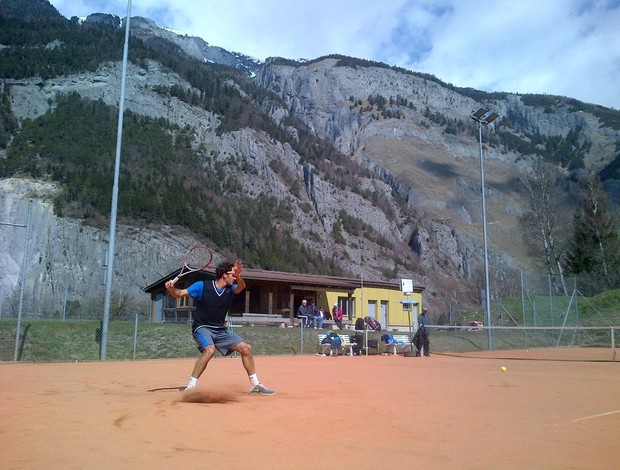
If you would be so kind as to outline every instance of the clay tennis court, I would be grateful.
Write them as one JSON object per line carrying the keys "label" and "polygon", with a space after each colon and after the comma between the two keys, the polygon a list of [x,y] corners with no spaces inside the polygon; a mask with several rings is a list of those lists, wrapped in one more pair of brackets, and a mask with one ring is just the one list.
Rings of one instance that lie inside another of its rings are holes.
{"label": "clay tennis court", "polygon": [[4,469],[67,468],[176,468],[293,469],[462,468],[617,469],[620,456],[620,364],[598,350],[578,350],[578,359],[571,350],[472,354],[467,357],[436,355],[424,359],[399,356],[333,357],[301,356],[256,358],[259,378],[278,393],[273,396],[248,395],[248,383],[239,358],[214,358],[193,394],[171,389],[185,385],[194,359],[151,361],[0,365],[0,391],[3,397],[0,421],[0,455]]}

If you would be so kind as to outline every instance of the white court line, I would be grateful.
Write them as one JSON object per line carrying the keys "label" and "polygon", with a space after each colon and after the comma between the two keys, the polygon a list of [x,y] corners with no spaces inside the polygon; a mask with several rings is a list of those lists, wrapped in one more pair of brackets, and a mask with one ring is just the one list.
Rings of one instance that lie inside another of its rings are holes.
{"label": "white court line", "polygon": [[590,419],[596,418],[613,414],[620,413],[620,410],[615,410],[617,411],[613,411],[605,413],[580,418],[573,420],[573,422],[577,422]]}

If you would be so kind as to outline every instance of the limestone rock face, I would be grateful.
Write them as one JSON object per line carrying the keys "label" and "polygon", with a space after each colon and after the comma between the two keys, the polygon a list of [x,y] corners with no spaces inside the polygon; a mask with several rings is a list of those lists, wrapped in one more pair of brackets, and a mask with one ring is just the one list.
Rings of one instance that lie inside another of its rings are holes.
{"label": "limestone rock face", "polygon": [[[438,137],[431,126],[415,126],[425,122],[423,114],[427,110],[457,119],[469,120],[469,113],[483,104],[435,81],[383,67],[347,67],[338,65],[339,59],[327,58],[320,61],[298,66],[281,65],[276,61],[268,61],[258,70],[256,79],[264,87],[275,92],[285,100],[291,112],[306,122],[321,136],[335,142],[341,151],[354,153],[371,138],[378,135],[393,138],[411,137],[428,142],[438,141],[451,155],[464,156],[472,153],[468,145],[464,148],[460,139],[453,139],[445,135]],[[589,112],[577,111],[569,106],[559,107],[550,112],[544,108],[525,105],[520,96],[513,94],[505,94],[503,99],[492,99],[484,105],[507,117],[522,130],[543,135],[565,136],[572,130],[579,129],[584,137],[593,144],[586,160],[586,168],[598,171],[615,157],[614,144],[620,135],[620,131],[601,125],[599,118]],[[406,119],[377,119],[370,114],[359,113],[351,99],[365,101],[372,95],[395,99],[400,96],[413,105],[413,109],[403,111]],[[490,149],[488,157],[514,161],[514,154],[496,152]]]}
{"label": "limestone rock face", "polygon": [[[468,116],[476,107],[487,106],[510,120],[513,133],[564,136],[579,128],[582,141],[591,143],[584,160],[586,172],[599,172],[615,159],[620,132],[602,124],[594,114],[562,105],[552,110],[526,105],[521,96],[508,94],[478,102],[469,95],[428,77],[384,67],[342,66],[337,58],[328,58],[300,65],[282,65],[282,61],[270,60],[263,64],[240,54],[230,53],[200,40],[161,28],[146,18],[132,18],[132,33],[144,41],[167,40],[191,56],[240,68],[260,86],[280,97],[255,104],[297,141],[302,131],[286,119],[296,117],[315,135],[329,142],[365,171],[356,176],[356,189],[338,186],[326,171],[301,158],[290,144],[251,128],[219,133],[220,116],[157,92],[175,85],[192,91],[190,83],[152,59],[128,64],[125,107],[133,113],[165,120],[191,132],[194,149],[225,165],[226,177],[234,178],[248,197],[270,196],[287,206],[293,221],[277,228],[288,230],[314,254],[337,263],[344,271],[370,279],[411,278],[430,293],[429,303],[455,289],[478,290],[483,256],[480,164],[476,125]],[[0,221],[25,225],[30,198],[33,202],[27,264],[26,298],[33,312],[60,310],[65,293],[83,303],[99,302],[103,295],[104,254],[108,244],[108,229],[88,226],[83,221],[56,217],[51,203],[58,189],[50,182],[12,178],[0,180]],[[505,125],[500,118],[495,126],[484,130],[484,157],[490,251],[498,276],[534,265],[525,255],[518,220],[528,205],[518,186],[518,174],[530,166],[530,157],[487,142]],[[178,267],[185,248],[196,241],[179,227],[117,227],[114,292],[149,303],[141,289]],[[36,118],[55,108],[60,97],[72,93],[117,107],[120,96],[121,63],[102,63],[95,72],[86,72],[44,80],[36,77],[20,80],[3,80],[0,87],[9,94],[11,111],[19,123]],[[0,286],[4,300],[16,295],[26,240],[24,227],[0,227]],[[341,219],[349,217],[373,229],[372,237],[341,229]],[[389,115],[372,101],[379,96],[387,100]],[[117,21],[107,15],[90,21]],[[247,98],[240,84],[229,82]],[[459,126],[460,132],[450,132],[450,126]],[[48,47],[64,47],[53,40]],[[606,187],[619,188],[610,180]],[[399,100],[407,105],[391,106]]]}
{"label": "limestone rock face", "polygon": [[[0,180],[0,221],[10,221],[20,227],[6,226],[0,232],[0,285],[4,298],[3,307],[5,314],[12,314],[17,305],[15,301],[19,288],[20,269],[27,248],[24,305],[28,314],[48,315],[62,311],[65,297],[70,301],[78,301],[83,305],[103,306],[109,231],[87,226],[82,221],[54,216],[51,200],[58,190],[53,183],[11,178]],[[142,289],[181,265],[184,247],[196,243],[191,238],[164,226],[155,231],[119,225],[116,234],[116,254],[114,262],[113,298],[128,297],[139,314],[148,312],[148,297]],[[30,227],[25,227],[28,223],[28,209],[31,205]]]}

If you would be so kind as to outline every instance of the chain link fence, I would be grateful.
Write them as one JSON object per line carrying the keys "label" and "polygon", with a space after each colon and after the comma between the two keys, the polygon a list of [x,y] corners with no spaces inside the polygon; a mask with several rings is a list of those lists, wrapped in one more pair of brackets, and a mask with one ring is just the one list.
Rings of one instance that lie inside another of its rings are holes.
{"label": "chain link fence", "polygon": [[[615,360],[615,346],[619,341],[620,327],[557,326],[553,327],[468,327],[431,325],[431,352],[436,353],[460,353],[485,351],[490,349],[499,350],[538,348],[600,348],[602,360]],[[101,357],[101,322],[95,321],[28,319],[22,323],[21,331],[17,335],[15,319],[2,319],[0,323],[0,362],[55,362],[98,361]],[[158,324],[142,321],[116,320],[109,322],[106,360],[139,360],[150,359],[195,358],[199,353],[192,339],[190,325],[178,323]],[[261,326],[235,327],[235,331],[252,345],[255,355],[281,355],[314,354],[320,352],[318,335],[327,331],[323,330]],[[339,333],[350,334],[357,333],[363,337],[362,348],[367,347],[361,354],[384,354],[387,350],[381,336],[392,331],[358,332],[347,330]]]}
{"label": "chain link fence", "polygon": [[442,311],[435,312],[434,323],[449,326],[466,326],[470,323],[476,321],[488,326],[488,318],[491,318],[491,326],[520,327],[617,326],[620,315],[620,276],[602,278],[586,277],[565,277],[561,279],[555,276],[517,272],[510,275],[490,280],[491,312],[488,316],[483,302],[475,309],[464,307],[453,299],[446,299]]}
{"label": "chain link fence", "polygon": [[[434,352],[455,352],[536,347],[591,347],[614,348],[620,311],[620,279],[565,278],[562,282],[549,276],[518,273],[512,277],[492,282],[491,323],[489,328],[485,307],[466,309],[451,300],[446,301],[444,311],[432,312]],[[0,312],[0,361],[24,361],[31,362],[54,361],[95,361],[101,358],[102,321],[90,309],[68,302],[67,308],[56,312],[32,314],[26,301],[18,332],[18,313],[14,297],[4,297]],[[195,357],[198,353],[191,336],[191,328],[188,322],[158,324],[148,321],[146,313],[113,317],[108,322],[106,360],[122,360]],[[256,355],[281,355],[310,354],[319,352],[317,330],[290,328],[236,326],[235,330],[252,345]],[[384,346],[380,339],[383,332],[372,332],[367,337],[375,347],[370,350],[371,354],[384,353]],[[489,334],[494,341],[486,341]]]}

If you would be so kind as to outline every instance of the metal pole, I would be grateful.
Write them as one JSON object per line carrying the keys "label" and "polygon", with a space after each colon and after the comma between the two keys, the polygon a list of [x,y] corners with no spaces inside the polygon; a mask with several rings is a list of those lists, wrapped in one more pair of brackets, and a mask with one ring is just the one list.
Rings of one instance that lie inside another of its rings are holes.
{"label": "metal pole", "polygon": [[121,91],[119,107],[117,136],[112,204],[110,222],[110,229],[107,270],[106,275],[106,285],[102,329],[100,359],[105,361],[107,350],[108,331],[112,284],[115,247],[116,226],[118,199],[120,164],[122,137],[123,119],[125,95],[125,87],[128,51],[128,46],[130,26],[131,6],[131,0],[128,0],[126,23],[125,40],[123,54],[123,58],[121,82]]}
{"label": "metal pole", "polygon": [[[361,289],[360,293],[361,297],[360,306],[360,310],[361,318],[364,319],[364,302],[363,298],[364,280],[364,274],[362,271],[361,276]],[[364,343],[365,355],[367,356],[369,355],[368,348],[368,331],[367,326],[365,320],[364,323]]]}
{"label": "metal pole", "polygon": [[65,288],[63,304],[63,309],[62,320],[65,321],[66,317],[67,296],[68,287],[66,286]]}
{"label": "metal pole", "polygon": [[138,326],[138,314],[136,314],[135,317],[134,336],[133,358],[135,361],[136,357],[137,344]]}
{"label": "metal pole", "polygon": [[301,335],[300,342],[300,354],[303,354],[304,340],[304,324],[307,317],[302,315],[297,316],[301,319],[300,326],[300,337]]}
{"label": "metal pole", "polygon": [[523,270],[521,270],[520,273],[521,292],[522,314],[523,333],[524,341],[524,347],[527,347],[527,342],[526,323],[525,302],[524,285]]}
{"label": "metal pole", "polygon": [[29,200],[26,230],[26,235],[22,265],[20,269],[20,282],[19,301],[17,322],[15,340],[14,359],[15,363],[18,359],[19,351],[19,340],[21,325],[24,291],[24,287],[26,275],[30,234],[31,219],[33,199]]}
{"label": "metal pole", "polygon": [[[579,318],[578,299],[578,291],[576,285],[576,276],[572,279],[574,279],[574,294],[575,302],[576,322],[576,327],[575,332],[579,335]],[[581,337],[579,336],[578,337],[578,346],[580,343]]]}
{"label": "metal pole", "polygon": [[550,318],[550,324],[553,328],[554,324],[553,313],[553,296],[552,285],[551,274],[548,274],[548,278],[549,298],[549,302],[550,308],[549,306]]}
{"label": "metal pole", "polygon": [[491,314],[490,291],[488,257],[487,232],[486,209],[485,189],[484,180],[483,150],[482,141],[482,123],[478,121],[479,133],[480,167],[481,179],[482,210],[483,226],[484,258],[485,284],[485,299],[488,330],[488,349],[493,350],[493,344],[491,324]]}

